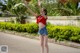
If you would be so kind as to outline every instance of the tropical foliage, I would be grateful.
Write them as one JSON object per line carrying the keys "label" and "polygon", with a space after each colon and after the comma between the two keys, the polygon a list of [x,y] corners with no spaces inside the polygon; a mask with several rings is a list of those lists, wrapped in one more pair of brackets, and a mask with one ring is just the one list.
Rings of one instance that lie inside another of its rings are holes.
{"label": "tropical foliage", "polygon": [[[71,15],[75,16],[79,16],[80,15],[79,11],[80,13],[80,8],[78,8],[78,2],[80,2],[80,0],[57,0],[55,1],[57,2],[53,2],[56,0],[43,0],[44,1],[40,0],[42,1],[42,6],[48,10],[48,15],[51,16],[73,16]],[[12,8],[17,4],[22,3],[22,0],[8,0],[7,3],[7,11],[9,11],[12,15],[13,13],[13,12]],[[29,2],[29,5],[31,9],[35,12],[39,13],[39,10],[37,4],[37,0],[31,0],[31,2]],[[6,9],[5,7],[3,10]],[[30,15],[28,12],[27,13]],[[1,5],[1,4],[0,3],[0,5]]]}
{"label": "tropical foliage", "polygon": [[25,3],[19,3],[15,5],[12,7],[12,12],[18,16],[17,19],[18,22],[23,23],[24,22],[25,24],[24,20],[25,22],[26,17],[23,16],[26,16],[26,8],[24,4]]}
{"label": "tropical foliage", "polygon": [[25,23],[26,15],[25,17],[26,13],[26,9],[27,9],[22,1],[23,0],[8,0],[7,5],[7,9],[11,14],[15,14],[17,16],[16,21],[17,19],[17,22],[21,23]]}
{"label": "tropical foliage", "polygon": [[[7,5],[7,1],[5,0],[0,0],[0,16],[3,16],[3,12],[5,14],[7,8],[6,3]],[[3,1],[5,2],[2,2]]]}
{"label": "tropical foliage", "polygon": [[[78,9],[78,4],[79,0],[60,0],[58,4],[59,9],[58,7],[59,10],[60,8],[60,13],[63,15],[67,15],[69,16],[72,15],[70,16],[74,15],[76,16],[80,15],[79,11],[80,13],[80,9]],[[62,12],[63,13],[61,13],[61,12]]]}
{"label": "tropical foliage", "polygon": [[[43,1],[42,2],[42,6],[48,10],[48,15],[51,16],[73,16],[71,15],[75,16],[79,16],[80,15],[79,11],[80,13],[80,9],[78,9],[78,2],[80,2],[79,0],[57,0],[57,2],[53,2],[55,1],[53,0],[52,1],[50,0],[52,2],[50,3],[49,1],[46,3],[45,1],[47,1],[47,0],[44,1]],[[30,4],[32,8],[35,12],[37,11],[38,13],[37,7],[38,9],[37,4],[37,0],[32,0],[30,3]],[[49,3],[48,4],[48,2],[49,2]]]}

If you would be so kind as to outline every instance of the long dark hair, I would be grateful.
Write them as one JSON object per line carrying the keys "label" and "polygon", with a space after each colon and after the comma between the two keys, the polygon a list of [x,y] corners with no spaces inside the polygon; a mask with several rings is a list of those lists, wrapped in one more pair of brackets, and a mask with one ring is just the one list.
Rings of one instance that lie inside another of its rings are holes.
{"label": "long dark hair", "polygon": [[43,10],[45,13],[46,16],[47,14],[47,9],[43,8]]}

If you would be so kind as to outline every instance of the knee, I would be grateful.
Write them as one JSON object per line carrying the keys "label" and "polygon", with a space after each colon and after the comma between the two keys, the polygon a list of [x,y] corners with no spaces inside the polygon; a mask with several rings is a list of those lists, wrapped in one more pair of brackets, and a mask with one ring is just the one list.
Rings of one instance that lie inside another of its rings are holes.
{"label": "knee", "polygon": [[48,44],[45,44],[45,47],[48,47]]}
{"label": "knee", "polygon": [[41,46],[44,46],[43,42],[42,44],[41,42]]}

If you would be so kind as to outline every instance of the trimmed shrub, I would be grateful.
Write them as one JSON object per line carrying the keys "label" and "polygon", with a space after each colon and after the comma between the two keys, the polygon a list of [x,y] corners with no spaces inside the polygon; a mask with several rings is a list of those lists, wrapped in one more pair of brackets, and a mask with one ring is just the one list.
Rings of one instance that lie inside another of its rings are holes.
{"label": "trimmed shrub", "polygon": [[[66,40],[80,43],[80,28],[79,27],[71,26],[56,26],[49,24],[47,24],[48,36],[50,38],[54,38],[56,40],[62,41]],[[19,24],[16,24],[8,22],[0,22],[0,29],[8,30],[20,32],[24,32],[33,33],[37,33],[38,31],[38,25],[35,23]]]}

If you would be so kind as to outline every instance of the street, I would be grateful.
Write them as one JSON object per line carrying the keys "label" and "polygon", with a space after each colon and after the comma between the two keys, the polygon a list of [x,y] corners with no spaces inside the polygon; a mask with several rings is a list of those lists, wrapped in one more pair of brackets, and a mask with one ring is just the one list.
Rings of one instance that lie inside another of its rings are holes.
{"label": "street", "polygon": [[[0,33],[0,45],[8,45],[8,53],[41,53],[40,50],[40,44],[39,40],[36,40],[23,37],[19,36],[16,36],[14,35],[1,32]],[[49,43],[49,53],[80,53],[80,49],[78,49],[70,47],[59,45],[51,43]]]}

